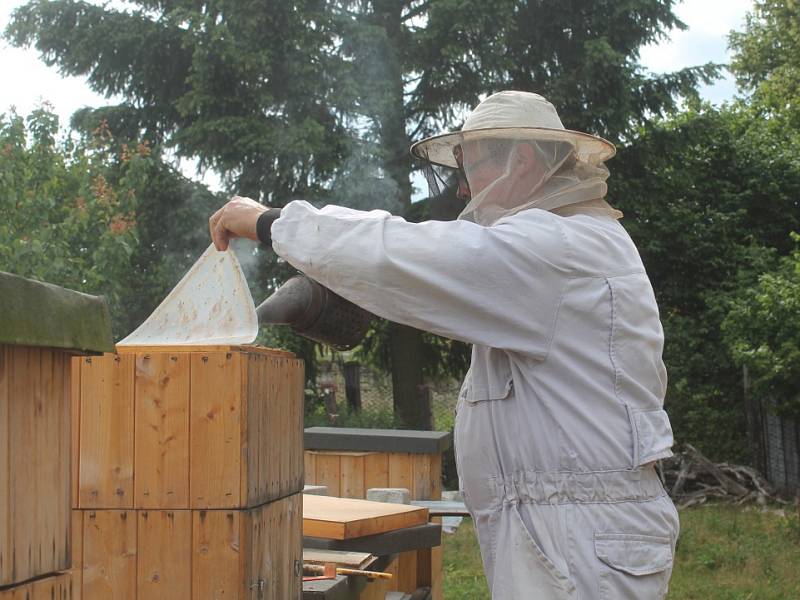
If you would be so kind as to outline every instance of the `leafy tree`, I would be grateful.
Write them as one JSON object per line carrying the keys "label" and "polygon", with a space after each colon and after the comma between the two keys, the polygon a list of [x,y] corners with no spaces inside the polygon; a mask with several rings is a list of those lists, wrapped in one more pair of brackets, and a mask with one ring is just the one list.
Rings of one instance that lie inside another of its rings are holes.
{"label": "leafy tree", "polygon": [[742,105],[717,110],[707,106],[695,106],[681,115],[649,126],[610,163],[612,175],[609,181],[611,200],[626,214],[623,222],[638,246],[656,292],[665,332],[665,360],[670,378],[666,403],[678,440],[691,442],[710,455],[727,460],[747,459],[747,449],[740,444],[745,432],[741,375],[723,339],[721,328],[731,299],[754,282],[758,274],[772,267],[776,255],[787,255],[792,249],[788,233],[800,227],[800,163],[797,146],[778,130],[764,127],[756,111]]}
{"label": "leafy tree", "polygon": [[[115,337],[129,333],[151,311],[208,242],[197,235],[191,221],[197,221],[195,203],[208,201],[212,195],[182,177],[158,158],[156,151],[146,144],[119,143],[104,124],[86,139],[61,138],[57,117],[45,107],[34,111],[26,120],[14,113],[0,116],[0,269],[106,297],[111,305]],[[172,211],[165,220],[154,220],[150,205],[153,201],[168,206]]]}
{"label": "leafy tree", "polygon": [[[199,156],[204,164],[220,169],[240,191],[277,204],[298,195],[347,203],[331,185],[349,173],[348,153],[367,171],[358,177],[387,182],[379,205],[397,205],[399,213],[410,209],[412,162],[407,150],[412,141],[446,127],[457,126],[465,110],[475,105],[483,94],[506,88],[540,91],[558,105],[566,126],[598,133],[618,141],[650,117],[674,110],[678,97],[692,95],[698,82],[707,82],[717,73],[713,64],[660,76],[650,75],[638,63],[639,47],[662,38],[670,28],[684,26],[672,13],[673,0],[580,0],[502,1],[454,0],[341,0],[261,3],[250,0],[236,3],[138,0],[128,12],[66,0],[34,0],[16,11],[6,34],[17,45],[32,44],[65,74],[87,76],[95,91],[124,96],[124,104],[102,112],[111,122],[169,144],[182,156]],[[388,342],[396,409],[402,422],[412,425],[421,421],[416,399],[424,372],[422,333],[393,323],[389,328]]]}
{"label": "leafy tree", "polygon": [[730,46],[735,51],[731,67],[741,88],[754,93],[756,101],[768,116],[781,116],[789,119],[788,126],[796,131],[800,125],[800,31],[800,3],[796,0],[756,0],[752,11],[747,16],[744,31],[730,33]]}
{"label": "leafy tree", "polygon": [[[800,417],[800,246],[796,246],[795,250],[788,256],[782,258],[777,268],[760,275],[757,284],[740,291],[732,301],[731,308],[722,325],[724,337],[737,364],[747,366],[751,377],[752,391],[758,398],[770,400],[779,413],[796,418]],[[793,234],[792,238],[796,245],[800,240],[800,236]]]}

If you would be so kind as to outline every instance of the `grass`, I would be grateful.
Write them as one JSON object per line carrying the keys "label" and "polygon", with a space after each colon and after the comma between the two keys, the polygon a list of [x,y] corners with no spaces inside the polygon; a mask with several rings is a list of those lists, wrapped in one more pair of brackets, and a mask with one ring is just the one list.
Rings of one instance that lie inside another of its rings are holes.
{"label": "grass", "polygon": [[[756,508],[709,505],[681,511],[681,530],[668,600],[787,600],[800,598],[800,519],[796,513],[784,515],[778,511],[762,511]],[[466,518],[455,534],[444,536],[444,600],[490,600],[482,570],[480,556],[472,522]]]}

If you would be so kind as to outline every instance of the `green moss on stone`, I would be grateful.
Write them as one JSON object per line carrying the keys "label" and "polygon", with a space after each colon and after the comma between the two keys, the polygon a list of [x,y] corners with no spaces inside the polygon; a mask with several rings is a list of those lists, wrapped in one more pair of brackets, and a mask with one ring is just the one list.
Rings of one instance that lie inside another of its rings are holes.
{"label": "green moss on stone", "polygon": [[50,284],[27,279],[0,271],[0,344],[63,348],[91,352],[114,352],[114,347],[108,306],[104,298],[85,294]]}

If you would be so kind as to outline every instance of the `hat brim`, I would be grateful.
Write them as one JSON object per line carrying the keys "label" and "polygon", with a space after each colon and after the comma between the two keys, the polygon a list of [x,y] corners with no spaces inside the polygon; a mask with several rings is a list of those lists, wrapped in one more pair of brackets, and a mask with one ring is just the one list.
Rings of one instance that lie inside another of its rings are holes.
{"label": "hat brim", "polygon": [[574,145],[577,160],[593,164],[604,162],[615,155],[616,149],[612,143],[600,137],[576,131],[563,129],[525,127],[489,128],[452,132],[430,137],[415,143],[411,147],[411,155],[443,167],[458,168],[452,150],[456,145],[474,140],[483,139],[533,140],[538,141],[565,141]]}

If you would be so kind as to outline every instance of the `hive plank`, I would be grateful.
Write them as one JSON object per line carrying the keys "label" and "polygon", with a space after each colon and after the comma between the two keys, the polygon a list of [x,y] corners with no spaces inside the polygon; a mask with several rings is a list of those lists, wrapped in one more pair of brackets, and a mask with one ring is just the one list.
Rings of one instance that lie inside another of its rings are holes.
{"label": "hive plank", "polygon": [[376,488],[384,488],[389,487],[389,455],[386,453],[378,453],[369,455],[365,459],[365,489]]}
{"label": "hive plank", "polygon": [[136,600],[137,570],[137,522],[135,511],[119,510],[95,510],[85,512],[83,527],[83,586],[82,595],[84,600]]}
{"label": "hive plank", "polygon": [[191,457],[190,470],[191,508],[220,508],[237,507],[241,505],[242,463],[243,442],[242,437],[242,354],[233,352],[209,352],[191,355],[191,381],[192,399],[190,423],[190,447]]}
{"label": "hive plank", "polygon": [[71,500],[70,507],[79,507],[79,468],[80,462],[79,458],[80,446],[80,420],[81,378],[80,379],[82,357],[72,357],[70,361],[70,425],[71,445],[70,456],[72,457],[71,462],[71,482],[70,486],[71,494]]}
{"label": "hive plank", "polygon": [[340,458],[340,496],[348,498],[364,498],[366,495],[365,480],[365,455],[362,453],[343,453]]}
{"label": "hive plank", "polygon": [[134,359],[131,355],[105,355],[101,357],[90,357],[82,359],[81,370],[80,442],[80,481],[79,500],[81,508],[134,508],[133,482],[134,468]]}
{"label": "hive plank", "polygon": [[135,366],[135,507],[140,508],[174,509],[189,507],[189,416],[190,394],[190,355],[173,353],[136,354]]}
{"label": "hive plank", "polygon": [[341,476],[340,465],[340,456],[337,454],[318,453],[316,457],[316,467],[315,484],[328,487],[328,494],[331,496],[341,496],[340,487]]}
{"label": "hive plank", "polygon": [[[10,362],[10,353],[5,345],[0,345],[0,531],[9,532],[11,527],[10,466],[9,462],[10,440],[9,430],[10,414],[9,382]],[[11,556],[11,534],[0,535],[0,582],[11,583],[11,569],[12,565]]]}
{"label": "hive plank", "polygon": [[156,600],[190,600],[192,579],[191,573],[192,553],[192,520],[190,511],[176,511],[140,510],[138,514],[138,527],[137,540],[138,552],[137,575],[137,594],[139,599]]}
{"label": "hive plank", "polygon": [[199,510],[193,512],[192,563],[192,599],[197,600],[205,600],[213,598],[245,598],[239,595],[240,581],[243,570],[240,561],[240,529],[241,511]]}

